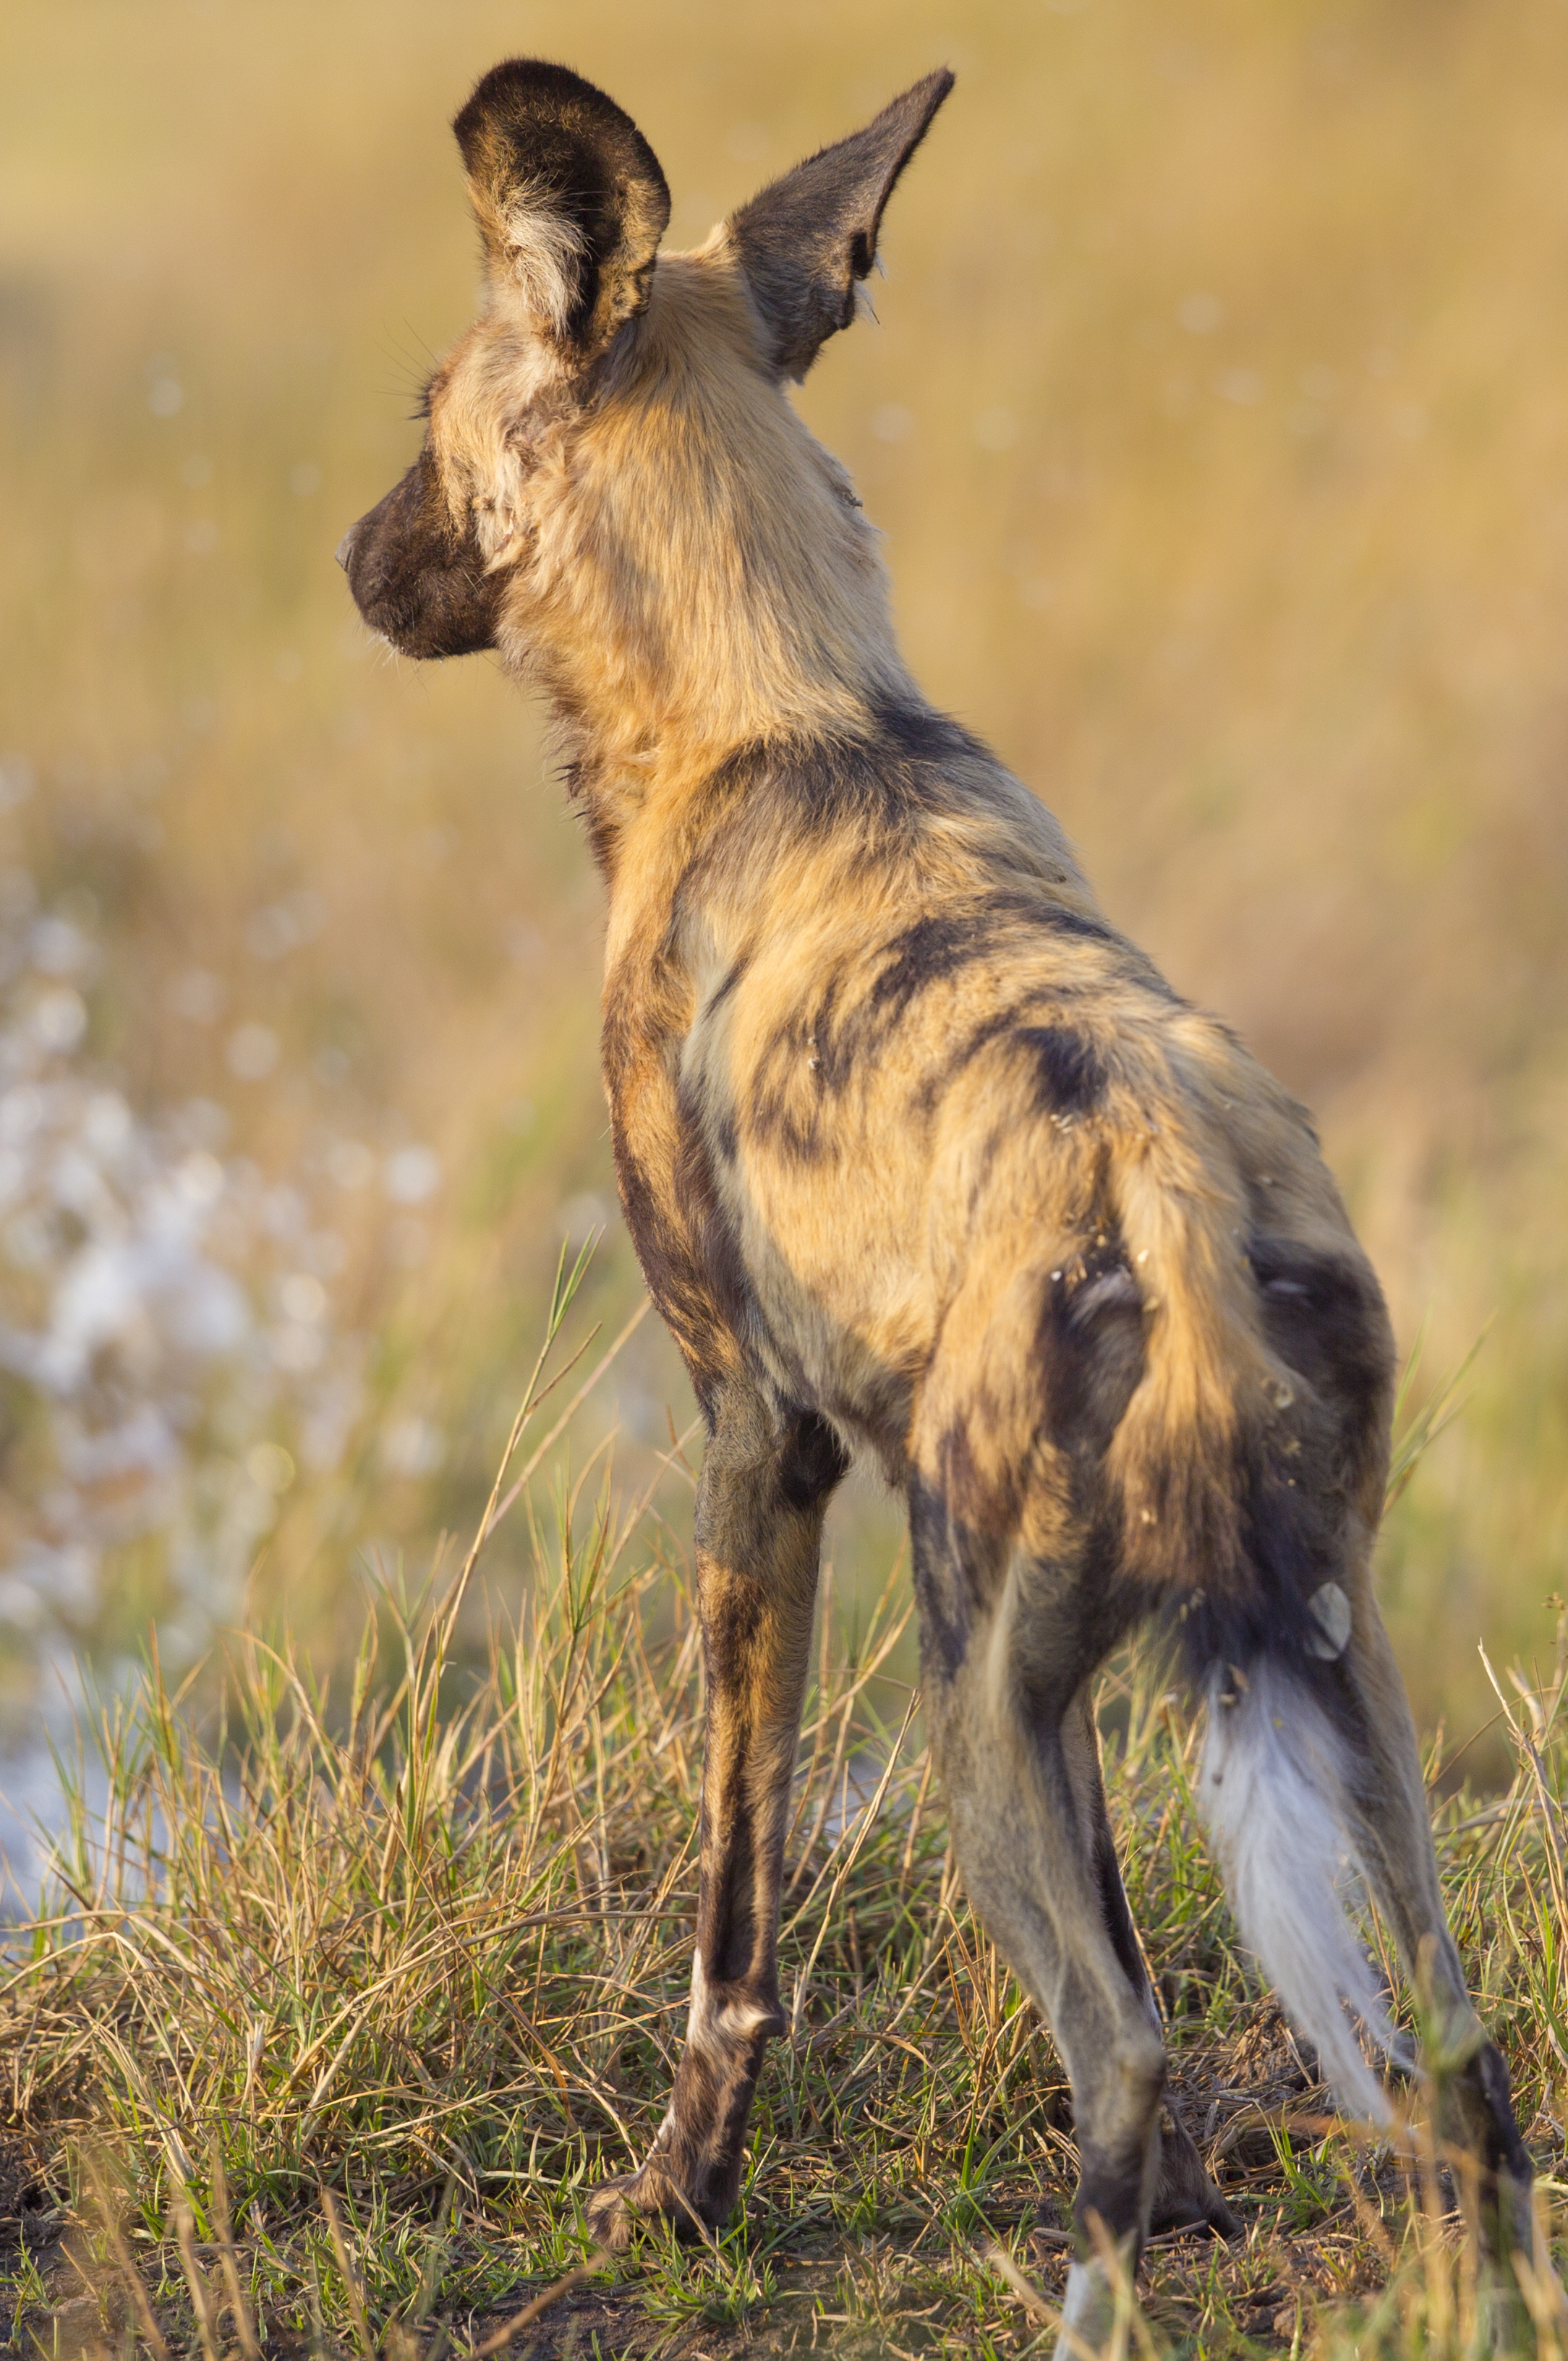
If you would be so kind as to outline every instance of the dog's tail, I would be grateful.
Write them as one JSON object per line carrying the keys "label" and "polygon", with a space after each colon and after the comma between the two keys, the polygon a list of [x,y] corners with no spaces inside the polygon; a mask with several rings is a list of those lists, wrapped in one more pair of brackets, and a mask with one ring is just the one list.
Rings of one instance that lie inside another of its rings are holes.
{"label": "dog's tail", "polygon": [[1353,1824],[1342,1744],[1323,1707],[1282,1664],[1264,1655],[1248,1666],[1217,1669],[1209,1685],[1207,1743],[1199,1789],[1201,1805],[1242,1936],[1260,1962],[1296,2027],[1311,2042],[1343,2106],[1382,2124],[1389,2118],[1387,2094],[1364,2056],[1345,2011],[1347,2003],[1376,2046],[1387,2054],[1393,2043],[1380,1984],[1345,1913],[1343,1892],[1345,1875],[1354,1868]]}
{"label": "dog's tail", "polygon": [[[1354,1861],[1355,1816],[1341,1718],[1343,1653],[1352,1646],[1386,1462],[1391,1338],[1377,1286],[1342,1220],[1314,1224],[1315,1246],[1257,1235],[1229,1127],[1195,1090],[1166,1089],[1160,1118],[1112,1162],[1119,1241],[1143,1300],[1143,1365],[1106,1455],[1124,1526],[1123,1563],[1179,1628],[1190,1674],[1210,1711],[1201,1802],[1241,1929],[1347,2105],[1383,2120],[1388,2106],[1344,2014],[1347,2002],[1377,2044],[1389,2038],[1378,1986],[1346,1916],[1341,1891]],[[1290,1147],[1301,1185],[1318,1163],[1306,1137]]]}
{"label": "dog's tail", "polygon": [[1249,1224],[1245,1191],[1224,1137],[1190,1103],[1166,1114],[1157,1129],[1121,1142],[1110,1171],[1120,1241],[1143,1307],[1143,1368],[1110,1444],[1106,1465],[1124,1516],[1123,1562],[1133,1576],[1168,1597],[1202,1593],[1241,1603],[1259,1591],[1252,1499],[1267,1449],[1268,1428],[1294,1389],[1266,1337],[1257,1286],[1247,1255]]}
{"label": "dog's tail", "polygon": [[[1130,1578],[1187,1621],[1189,1666],[1201,1684],[1214,1664],[1268,1653],[1297,1666],[1338,1654],[1348,1637],[1348,1610],[1381,1509],[1394,1362],[1391,1332],[1377,1283],[1351,1235],[1302,1118],[1299,1136],[1277,1138],[1282,1172],[1248,1184],[1224,1116],[1192,1082],[1168,1073],[1147,1091],[1159,1120],[1126,1125],[1105,1168],[1118,1246],[1141,1303],[1141,1362],[1104,1456],[1122,1523],[1120,1559]],[[1264,1184],[1294,1206],[1279,1235],[1265,1235],[1253,1209]]]}

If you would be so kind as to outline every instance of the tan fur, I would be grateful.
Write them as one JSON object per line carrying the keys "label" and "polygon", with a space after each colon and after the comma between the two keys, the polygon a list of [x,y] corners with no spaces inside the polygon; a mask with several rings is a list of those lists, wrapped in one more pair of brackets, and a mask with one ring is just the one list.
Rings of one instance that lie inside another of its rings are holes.
{"label": "tan fur", "polygon": [[[549,275],[565,236],[534,220],[510,164],[489,158],[474,187],[491,265],[489,305],[432,385],[428,447],[444,536],[473,553],[496,646],[550,700],[608,892],[604,1060],[623,1204],[653,1294],[688,1363],[710,1430],[696,1521],[709,1714],[692,2025],[671,2111],[644,2170],[595,2201],[600,2229],[621,2239],[638,2211],[713,2224],[734,2202],[750,2093],[778,2013],[775,1927],[789,1783],[806,1674],[823,1507],[852,1449],[865,1449],[910,1501],[928,1712],[970,1895],[1063,2045],[1078,2106],[1086,2206],[1136,2246],[1151,2218],[1230,2220],[1184,2135],[1157,2120],[1164,2070],[1156,2008],[1117,1878],[1094,1743],[1091,1683],[1105,1653],[1149,1609],[1170,1612],[1222,1714],[1232,1652],[1272,1651],[1312,1714],[1330,1713],[1358,1771],[1347,1832],[1410,1960],[1430,1944],[1453,2039],[1473,2061],[1487,2058],[1443,1920],[1408,1716],[1373,1598],[1370,1566],[1387,1466],[1392,1360],[1386,1312],[1304,1114],[1217,1021],[1187,1006],[1104,918],[1054,818],[985,749],[925,708],[895,647],[879,547],[844,474],[793,412],[771,353],[797,350],[808,308],[770,326],[754,209],[603,301],[637,309],[591,363],[565,350]],[[1465,2126],[1517,2179],[1522,2168],[1496,2067],[1475,2064]],[[380,532],[378,582],[419,542],[397,510]],[[627,218],[644,223],[654,196],[632,189]]]}
{"label": "tan fur", "polygon": [[491,260],[490,285],[492,302],[497,312],[514,312],[525,332],[541,339],[558,339],[565,331],[570,304],[573,271],[584,250],[581,234],[552,210],[544,194],[523,182],[509,190],[504,205],[494,206],[486,196],[476,195],[476,211]]}
{"label": "tan fur", "polygon": [[[720,230],[699,253],[660,258],[648,309],[588,412],[550,420],[535,440],[527,413],[558,368],[547,344],[521,331],[509,307],[488,315],[449,362],[432,401],[433,444],[454,511],[505,517],[517,539],[488,552],[512,574],[502,631],[502,650],[550,692],[596,763],[596,798],[609,810],[677,821],[682,802],[729,751],[764,736],[841,726],[863,718],[869,695],[909,686],[894,643],[881,556],[844,476],[754,365],[755,334],[747,298]],[[666,586],[678,574],[684,589],[673,612]]]}

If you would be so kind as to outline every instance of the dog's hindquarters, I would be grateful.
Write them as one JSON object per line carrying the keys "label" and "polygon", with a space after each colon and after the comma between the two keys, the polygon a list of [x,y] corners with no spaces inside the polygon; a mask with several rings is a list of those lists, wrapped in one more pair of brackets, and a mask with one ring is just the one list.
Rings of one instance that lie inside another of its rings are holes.
{"label": "dog's hindquarters", "polygon": [[[1349,2025],[1347,2007],[1379,2051],[1390,2048],[1382,1993],[1345,1909],[1346,1875],[1365,1879],[1424,2004],[1444,2132],[1477,2159],[1483,2246],[1495,2256],[1531,2246],[1530,2166],[1512,2113],[1504,2062],[1476,2017],[1445,1915],[1420,1758],[1408,1702],[1372,1587],[1371,1564],[1387,1475],[1395,1357],[1386,1309],[1305,1126],[1288,1162],[1290,1109],[1276,1099],[1265,1182],[1240,1175],[1254,1217],[1245,1242],[1247,1285],[1242,1291],[1190,1288],[1201,1313],[1192,1350],[1229,1374],[1234,1407],[1229,1438],[1235,1552],[1215,1584],[1198,1531],[1187,1537],[1188,1586],[1174,1598],[1190,1673],[1210,1717],[1200,1797],[1238,1923],[1299,2029],[1311,2040],[1342,2104],[1377,2120],[1387,2117],[1387,2100]],[[1166,1223],[1167,1267],[1179,1270],[1194,1245],[1200,1279],[1223,1253],[1224,1192]],[[1263,1227],[1258,1198],[1310,1215]],[[1228,1141],[1209,1128],[1205,1167],[1223,1172]],[[1166,1353],[1179,1365],[1186,1344],[1179,1326],[1165,1330]],[[1158,1449],[1179,1453],[1179,1418],[1158,1437]]]}
{"label": "dog's hindquarters", "polygon": [[[1414,1733],[1370,1586],[1370,1556],[1387,1465],[1392,1349],[1380,1296],[1325,1180],[1297,1235],[1258,1232],[1256,1197],[1220,1127],[1196,1143],[1168,1115],[1131,1165],[1103,1156],[1076,1236],[1056,1237],[1047,1266],[959,1291],[917,1412],[911,1503],[927,1696],[960,1864],[972,1903],[1054,2029],[1071,2079],[1083,2171],[1072,2324],[1094,2334],[1110,2301],[1110,2283],[1089,2247],[1090,2213],[1135,2255],[1150,2223],[1163,2055],[1138,1969],[1117,1940],[1120,1889],[1080,1763],[1093,1672],[1146,1612],[1163,1612],[1179,1634],[1211,1720],[1201,1800],[1241,1928],[1347,2105],[1383,2117],[1387,2102],[1344,2013],[1347,2002],[1376,2042],[1386,2036],[1381,1993],[1343,1907],[1343,1872],[1359,1868],[1431,2002],[1450,2069],[1449,2125],[1480,2158],[1494,2250],[1529,2241],[1529,2165],[1508,2102],[1506,2075],[1472,2008],[1443,1912]],[[1298,1150],[1306,1180],[1273,1201],[1298,1213],[1321,1170],[1307,1134]]]}
{"label": "dog's hindquarters", "polygon": [[1102,1784],[1091,1704],[1094,1672],[1146,1605],[1147,1591],[1123,1571],[1120,1505],[1103,1463],[1145,1369],[1138,1298],[1103,1226],[1090,1228],[1085,1254],[1064,1239],[1048,1265],[989,1288],[982,1269],[948,1309],[940,1351],[926,1376],[912,1440],[911,1523],[915,1583],[921,1613],[924,1691],[959,1862],[970,1904],[1056,2036],[1071,2084],[1081,2173],[1075,2206],[1080,2248],[1065,2316],[1089,2340],[1103,2333],[1113,2297],[1099,2243],[1107,2238],[1133,2268],[1153,2219],[1231,2231],[1235,2224],[1182,2132],[1160,2120],[1166,2069],[1159,2018],[1122,1889]]}

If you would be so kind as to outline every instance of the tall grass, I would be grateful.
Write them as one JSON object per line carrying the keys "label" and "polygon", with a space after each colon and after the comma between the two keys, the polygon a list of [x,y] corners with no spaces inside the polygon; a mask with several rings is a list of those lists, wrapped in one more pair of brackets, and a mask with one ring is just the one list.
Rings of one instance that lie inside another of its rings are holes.
{"label": "tall grass", "polygon": [[[685,2253],[651,2234],[624,2263],[584,2255],[583,2194],[646,2148],[663,2109],[684,2017],[695,1887],[702,1678],[688,1565],[656,1511],[566,1463],[518,1495],[534,1578],[519,1620],[492,1623],[478,1660],[464,1639],[464,1603],[519,1457],[526,1469],[582,1361],[559,1334],[581,1267],[557,1282],[551,1331],[472,1549],[417,1588],[367,1584],[359,1643],[340,1684],[320,1681],[288,1636],[236,1635],[202,1726],[151,1658],[134,1697],[104,1700],[81,1735],[107,1773],[101,1811],[82,1780],[39,1920],[20,1935],[0,1993],[13,2339],[85,2349],[131,2338],[214,2356],[228,2350],[475,2351],[565,2275],[572,2282],[532,2334],[609,2353],[699,2347],[1021,2353],[1047,2338],[1065,2266],[1075,2160],[1068,2092],[1049,2041],[962,1903],[915,1696],[892,1672],[909,1605],[897,1565],[863,1619],[825,1599],[798,1774],[782,1943],[787,2037],[773,2046],[758,2099],[741,2216],[712,2247]],[[1157,2241],[1118,2350],[1463,2356],[1476,2350],[1486,2294],[1443,2175],[1464,2201],[1465,2163],[1433,2155],[1419,2090],[1402,2142],[1368,2149],[1329,2115],[1326,2094],[1237,1949],[1219,1885],[1194,1834],[1195,1729],[1183,1703],[1133,1662],[1102,1696],[1111,1806],[1171,2041],[1173,2099],[1246,2226],[1234,2249]],[[1520,2118],[1541,2166],[1543,2235],[1565,2187],[1568,2001],[1563,1956],[1567,1662],[1562,1629],[1552,1665],[1497,1683],[1519,1768],[1503,1795],[1453,1795],[1437,1818],[1449,1903],[1478,2000],[1512,2059]],[[1562,2361],[1568,2328],[1544,2265],[1521,2352]],[[1030,2236],[1042,2186],[1058,2225]]]}

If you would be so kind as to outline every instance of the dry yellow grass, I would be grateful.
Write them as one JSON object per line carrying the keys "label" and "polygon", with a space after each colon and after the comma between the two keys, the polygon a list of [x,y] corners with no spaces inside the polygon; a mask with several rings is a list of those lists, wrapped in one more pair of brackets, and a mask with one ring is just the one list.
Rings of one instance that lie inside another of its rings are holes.
{"label": "dry yellow grass", "polygon": [[[1429,1369],[1450,1367],[1494,1316],[1465,1417],[1428,1460],[1390,1532],[1386,1580],[1420,1712],[1468,1728],[1490,1708],[1474,1653],[1539,1645],[1568,1539],[1568,1235],[1564,1229],[1568,705],[1559,650],[1568,571],[1563,139],[1568,23],[1561,0],[1087,0],[1087,5],[663,9],[279,4],[244,16],[187,0],[60,4],[9,15],[0,34],[0,398],[4,406],[0,751],[27,760],[38,786],[1,819],[0,855],[93,925],[106,957],[91,995],[92,1049],[140,1104],[205,1094],[231,1109],[235,1148],[325,1192],[345,1250],[335,1312],[378,1339],[357,1455],[287,1498],[263,1578],[324,1619],[352,1543],[420,1543],[483,1489],[565,1217],[579,1229],[611,1195],[594,1053],[597,895],[529,712],[485,662],[416,674],[366,648],[330,556],[338,535],[407,461],[417,379],[468,313],[474,259],[446,120],[477,71],[518,47],[567,58],[633,108],[663,159],[683,237],[944,56],[959,89],[889,215],[882,321],[832,349],[802,400],[883,523],[915,668],[1064,814],[1113,912],[1315,1104],[1409,1340],[1430,1310]],[[416,1216],[323,1177],[329,1141],[435,1144],[446,1185]],[[656,1444],[678,1378],[650,1323],[638,1334],[620,1395],[633,1452]],[[376,1435],[419,1417],[455,1439],[440,1473],[390,1473]],[[225,1049],[246,1021],[274,1031],[282,1055],[265,1080],[236,1079]],[[593,1284],[612,1320],[635,1300],[630,1255],[611,1239]],[[197,1021],[191,972],[217,977],[223,1014]],[[138,1610],[164,1595],[143,1557],[126,1576]],[[278,909],[315,914],[280,950]]]}
{"label": "dry yellow grass", "polygon": [[[354,1660],[330,1694],[283,1633],[231,1643],[218,1712],[200,1732],[157,1672],[93,1718],[107,1779],[100,1811],[79,1795],[37,1926],[20,1931],[0,1982],[0,2313],[14,2348],[82,2361],[130,2352],[220,2355],[479,2361],[550,2308],[532,2352],[718,2360],[733,2354],[1014,2357],[1049,2352],[1070,2248],[1066,2216],[1078,2166],[1066,2081],[1037,2020],[965,1907],[920,1737],[918,1699],[891,1670],[909,1604],[890,1582],[853,1646],[829,1598],[806,1709],[782,1924],[786,2036],[773,2045],[759,2090],[741,2205],[720,2238],[692,2250],[651,2228],[623,2258],[585,2249],[583,2199],[598,2179],[645,2152],[663,2106],[688,1995],[701,1754],[701,1656],[688,1563],[663,1562],[657,1528],[599,1502],[574,1539],[531,1520],[532,1599],[476,1675],[453,1661],[461,1587],[484,1550],[410,1598],[370,1590]],[[1154,2242],[1103,2361],[1310,2354],[1314,2361],[1563,2361],[1568,2311],[1542,2253],[1498,2342],[1478,2334],[1496,2293],[1451,2197],[1474,2199],[1474,2160],[1433,2151],[1427,2086],[1409,2091],[1392,2145],[1334,2121],[1318,2075],[1238,1953],[1219,1883],[1196,1839],[1197,1727],[1144,1668],[1106,1682],[1110,1804],[1168,2036],[1172,2098],[1244,2224],[1228,2248],[1172,2233]],[[1510,2059],[1553,2268],[1562,2264],[1565,1616],[1545,1683],[1506,1682],[1514,1778],[1502,1796],[1453,1796],[1436,1823],[1453,1921],[1473,1985]],[[536,1451],[565,1339],[530,1380],[513,1463]]]}

